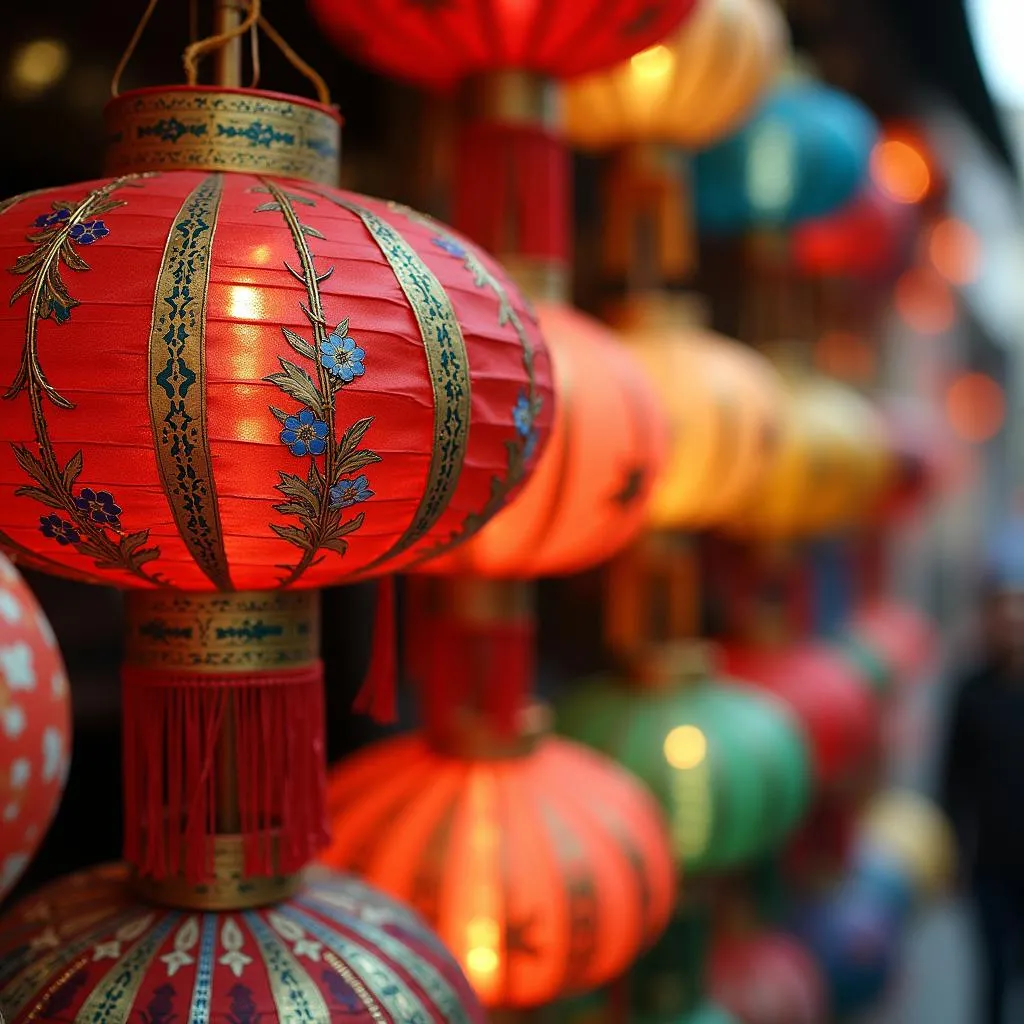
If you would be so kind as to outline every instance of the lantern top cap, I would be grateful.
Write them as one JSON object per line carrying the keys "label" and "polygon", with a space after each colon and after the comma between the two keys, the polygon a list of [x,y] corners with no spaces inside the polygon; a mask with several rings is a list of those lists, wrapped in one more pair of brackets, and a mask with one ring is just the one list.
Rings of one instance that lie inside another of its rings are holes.
{"label": "lantern top cap", "polygon": [[146,88],[126,92],[109,101],[103,113],[107,147],[104,172],[109,176],[172,170],[197,170],[266,174],[334,186],[339,182],[342,118],[335,106],[271,91],[203,85],[182,85]]}

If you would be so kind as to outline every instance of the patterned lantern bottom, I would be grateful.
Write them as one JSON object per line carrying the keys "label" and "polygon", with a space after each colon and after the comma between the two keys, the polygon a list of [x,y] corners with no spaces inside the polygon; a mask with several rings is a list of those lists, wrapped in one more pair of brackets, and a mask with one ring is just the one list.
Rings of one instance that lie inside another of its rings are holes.
{"label": "patterned lantern bottom", "polygon": [[22,902],[0,920],[0,1018],[11,1024],[33,1021],[141,1021],[147,1024],[226,1022],[235,1024],[278,1021],[316,1023],[333,1021],[408,1024],[483,1024],[484,1014],[458,966],[436,936],[408,909],[349,876],[317,872],[303,891],[292,900],[250,911],[216,913],[179,912],[137,902],[128,885],[128,868],[110,864],[61,879]]}

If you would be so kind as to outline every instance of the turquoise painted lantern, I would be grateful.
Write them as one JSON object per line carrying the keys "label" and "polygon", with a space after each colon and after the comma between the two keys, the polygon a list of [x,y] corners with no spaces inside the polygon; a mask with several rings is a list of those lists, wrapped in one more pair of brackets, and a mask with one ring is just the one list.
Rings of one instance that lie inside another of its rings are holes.
{"label": "turquoise painted lantern", "polygon": [[741,130],[718,145],[696,155],[694,159],[694,193],[699,228],[711,234],[732,235],[755,229],[782,228],[831,213],[853,198],[866,180],[872,149],[879,135],[879,126],[868,110],[853,97],[809,79],[782,83]]}

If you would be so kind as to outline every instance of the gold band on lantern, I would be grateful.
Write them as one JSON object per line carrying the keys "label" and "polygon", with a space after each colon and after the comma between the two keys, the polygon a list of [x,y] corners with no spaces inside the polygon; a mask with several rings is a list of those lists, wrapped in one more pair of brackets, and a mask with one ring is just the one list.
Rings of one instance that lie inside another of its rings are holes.
{"label": "gold band on lantern", "polygon": [[499,253],[498,258],[506,272],[519,288],[523,295],[532,301],[556,303],[567,303],[570,296],[570,283],[569,270],[566,264],[555,260],[527,257],[506,253]]}
{"label": "gold band on lantern", "polygon": [[519,713],[513,730],[504,736],[485,716],[471,709],[462,708],[455,711],[451,722],[442,736],[431,737],[431,748],[440,754],[466,760],[504,760],[528,756],[552,732],[552,717],[549,707],[538,702],[525,706]]}
{"label": "gold band on lantern", "polygon": [[191,593],[153,590],[129,592],[125,600],[126,638],[125,663],[132,667],[171,672],[208,673],[239,673],[303,667],[313,664],[319,656],[320,630],[319,592],[312,590],[276,592]]}
{"label": "gold band on lantern", "polygon": [[[241,835],[218,835],[213,837],[213,879],[207,882],[192,884],[180,876],[170,876],[160,879],[133,875],[132,887],[146,901],[177,909],[211,911],[235,911],[266,905],[288,899],[298,891],[303,881],[303,872],[270,876],[250,876],[245,873],[243,839]],[[277,837],[269,835],[268,840],[273,844],[276,852]]]}
{"label": "gold band on lantern", "polygon": [[467,81],[464,88],[465,112],[468,116],[503,124],[533,125],[559,130],[562,122],[561,96],[557,84],[545,77],[518,70],[507,70],[489,73]]}
{"label": "gold band on lantern", "polygon": [[340,176],[341,118],[332,107],[271,92],[252,90],[226,90],[218,87],[186,86],[129,91],[108,102],[103,114],[107,149],[104,172],[107,176],[177,170],[232,171],[276,176],[335,186]]}

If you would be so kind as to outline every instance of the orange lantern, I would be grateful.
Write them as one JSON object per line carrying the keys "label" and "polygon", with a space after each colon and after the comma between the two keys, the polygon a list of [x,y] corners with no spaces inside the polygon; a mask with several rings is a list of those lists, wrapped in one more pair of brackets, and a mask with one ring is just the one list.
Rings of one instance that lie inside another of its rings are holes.
{"label": "orange lantern", "polygon": [[575,572],[605,560],[632,540],[644,524],[648,498],[664,463],[669,431],[657,391],[635,358],[610,329],[565,305],[544,302],[538,306],[539,319],[548,347],[560,399],[550,440],[529,481],[517,497],[469,542],[450,555],[424,564],[420,570],[430,573],[460,572],[499,578],[530,578]]}
{"label": "orange lantern", "polygon": [[562,996],[591,990],[620,975],[640,951],[654,941],[668,922],[674,895],[674,872],[666,830],[652,797],[626,772],[583,746],[550,736],[535,707],[511,737],[498,734],[481,718],[466,717],[443,734],[403,737],[378,744],[335,768],[328,783],[332,841],[322,859],[330,866],[345,866],[391,894],[410,902],[442,936],[487,1007],[532,1008]]}
{"label": "orange lantern", "polygon": [[861,521],[881,499],[890,471],[884,427],[873,407],[853,390],[824,378],[800,371],[786,373],[789,396],[778,449],[768,469],[738,515],[730,521],[729,528],[741,534],[766,539],[784,539],[843,531]]}
{"label": "orange lantern", "polygon": [[759,481],[772,454],[781,427],[785,391],[776,369],[760,354],[714,332],[684,326],[693,319],[684,297],[654,293],[629,300],[616,321],[657,387],[673,428],[668,460],[651,496],[649,522],[655,529],[696,528],[724,520],[742,508]]}
{"label": "orange lantern", "polygon": [[566,113],[568,134],[583,148],[603,148],[628,142],[663,141],[692,149],[706,146],[736,126],[757,100],[766,84],[775,76],[788,40],[784,18],[772,0],[703,0],[693,15],[672,37],[636,54],[609,71],[574,79],[566,86]]}

